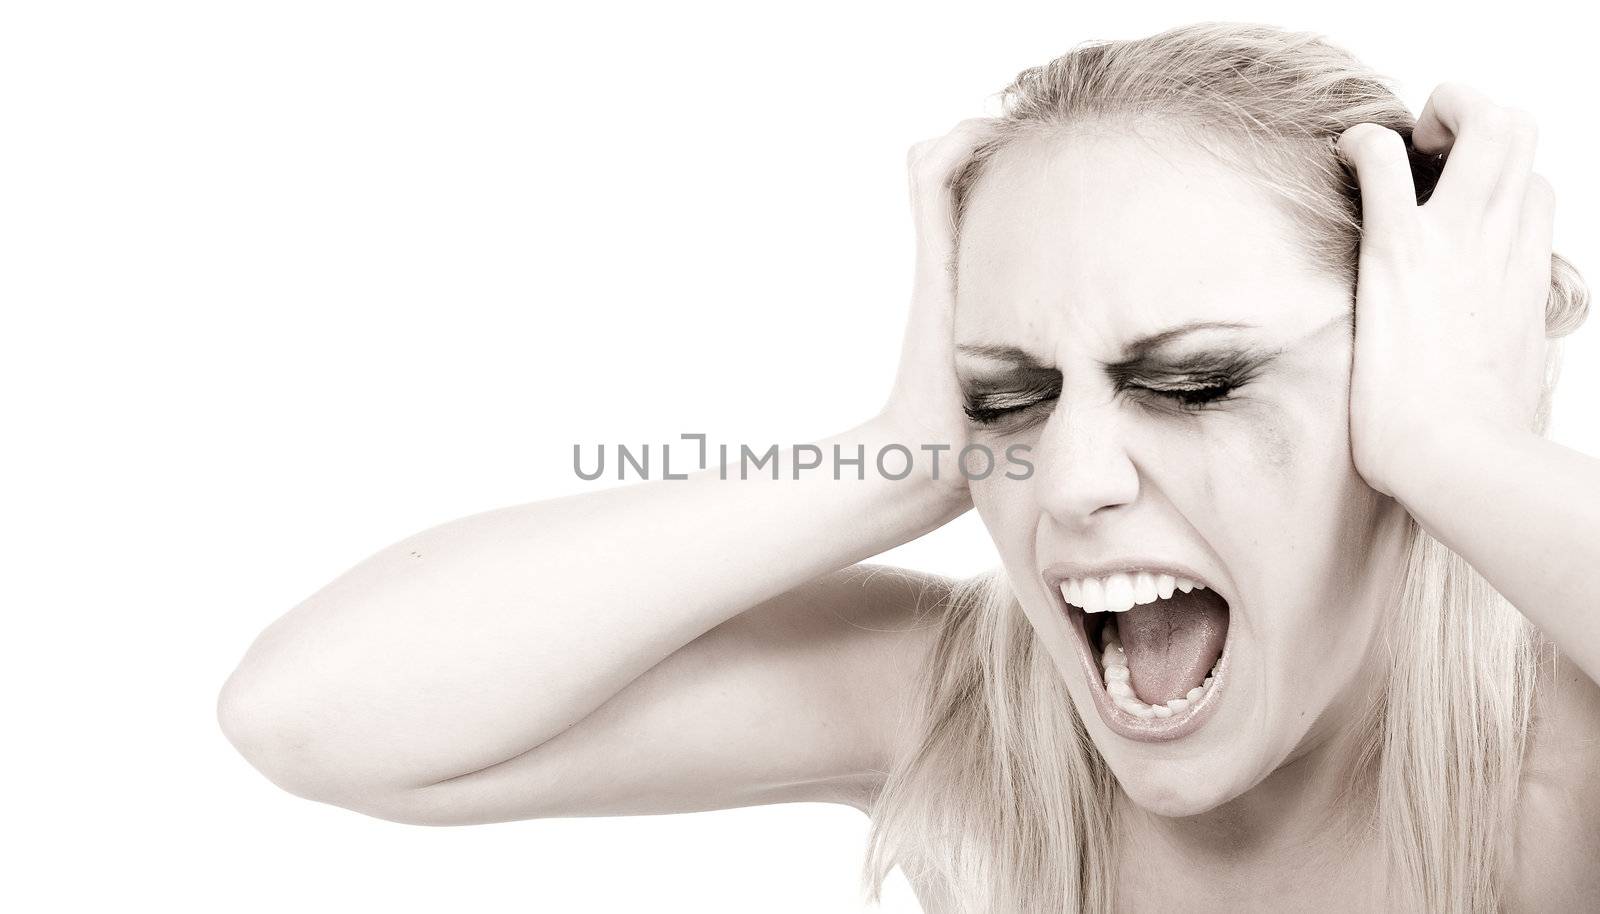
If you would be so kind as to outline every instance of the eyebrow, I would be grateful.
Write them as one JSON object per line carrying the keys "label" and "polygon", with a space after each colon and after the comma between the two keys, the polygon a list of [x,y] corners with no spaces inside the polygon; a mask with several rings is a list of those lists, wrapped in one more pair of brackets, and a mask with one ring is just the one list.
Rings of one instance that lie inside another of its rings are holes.
{"label": "eyebrow", "polygon": [[1240,375],[1258,369],[1271,360],[1270,354],[1253,351],[1254,347],[1240,349],[1216,348],[1177,357],[1160,355],[1162,348],[1192,333],[1208,330],[1252,330],[1256,325],[1231,321],[1193,321],[1135,339],[1125,346],[1121,359],[1101,363],[1107,375],[1121,385],[1141,378],[1158,381],[1171,381],[1188,375]]}
{"label": "eyebrow", "polygon": [[[1255,329],[1256,325],[1234,321],[1191,321],[1136,338],[1125,345],[1122,357],[1114,362],[1108,363],[1108,367],[1129,367],[1144,360],[1153,352],[1189,334],[1205,330],[1240,330]],[[960,352],[993,360],[1008,362],[1026,369],[1045,370],[1049,367],[1018,346],[993,344],[961,344],[957,347]]]}
{"label": "eyebrow", "polygon": [[1189,334],[1205,330],[1240,330],[1255,329],[1256,325],[1234,321],[1192,321],[1137,338],[1129,343],[1123,348],[1125,353],[1119,363],[1129,363],[1141,360],[1154,351]]}
{"label": "eyebrow", "polygon": [[1016,346],[992,344],[961,344],[957,347],[960,352],[997,361],[1009,362],[1027,369],[1044,369],[1048,367],[1024,350]]}

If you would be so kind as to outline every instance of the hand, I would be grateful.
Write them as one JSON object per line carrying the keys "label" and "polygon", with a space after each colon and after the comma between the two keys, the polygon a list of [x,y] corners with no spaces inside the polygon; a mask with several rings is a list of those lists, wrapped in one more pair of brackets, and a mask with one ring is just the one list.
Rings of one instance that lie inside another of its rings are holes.
{"label": "hand", "polygon": [[912,303],[894,388],[879,418],[916,457],[917,464],[931,469],[932,455],[918,448],[923,444],[947,444],[951,450],[939,454],[940,482],[949,484],[954,497],[970,504],[965,482],[955,463],[958,452],[967,444],[968,429],[954,363],[954,289],[952,269],[955,251],[952,190],[949,181],[987,134],[992,118],[962,120],[950,133],[912,145],[907,156],[909,188],[916,243]]}
{"label": "hand", "polygon": [[1338,147],[1357,173],[1363,209],[1350,404],[1350,433],[1355,466],[1369,485],[1390,496],[1453,449],[1488,436],[1526,435],[1531,433],[1546,361],[1545,307],[1551,282],[1553,193],[1549,184],[1531,171],[1536,129],[1525,113],[1497,106],[1472,89],[1448,83],[1435,89],[1416,125],[1412,143],[1420,153],[1449,155],[1435,192],[1419,207],[1403,140],[1397,133],[1374,124],[1358,124],[1343,133]]}

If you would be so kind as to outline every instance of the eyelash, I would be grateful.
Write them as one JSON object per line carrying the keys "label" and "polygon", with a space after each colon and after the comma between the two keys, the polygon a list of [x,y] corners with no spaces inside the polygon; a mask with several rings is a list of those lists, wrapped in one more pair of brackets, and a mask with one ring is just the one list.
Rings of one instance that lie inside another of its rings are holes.
{"label": "eyelash", "polygon": [[[1186,412],[1201,412],[1229,399],[1240,384],[1226,379],[1207,379],[1207,383],[1198,383],[1166,388],[1129,384],[1122,389],[1162,398],[1170,406]],[[983,426],[993,426],[1005,419],[1053,402],[1057,398],[1054,393],[1028,402],[1001,407],[983,406],[980,401],[969,400],[964,410],[970,421]],[[1002,394],[989,397],[991,401],[1017,398],[1021,394]]]}
{"label": "eyelash", "polygon": [[1217,403],[1226,401],[1239,384],[1229,379],[1205,379],[1205,381],[1167,388],[1162,388],[1139,385],[1129,385],[1128,389],[1155,395],[1167,401],[1169,405],[1188,412],[1200,412],[1212,407]]}
{"label": "eyelash", "polygon": [[[968,397],[964,409],[969,420],[979,425],[988,426],[996,425],[1008,417],[1014,417],[1055,400],[1058,394],[1057,390],[1034,389],[1012,392],[999,392],[977,397]],[[990,405],[995,403],[1008,403],[1002,406]]]}

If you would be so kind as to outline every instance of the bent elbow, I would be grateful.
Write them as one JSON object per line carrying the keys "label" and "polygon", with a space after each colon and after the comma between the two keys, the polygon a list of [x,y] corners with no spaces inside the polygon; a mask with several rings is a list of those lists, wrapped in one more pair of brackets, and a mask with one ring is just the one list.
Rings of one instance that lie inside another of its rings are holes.
{"label": "bent elbow", "polygon": [[287,696],[285,690],[257,680],[242,667],[231,675],[219,693],[216,706],[217,722],[228,741],[258,772],[279,787],[301,798],[343,806],[359,800],[363,791],[355,778],[332,763],[316,722],[305,701]]}
{"label": "bent elbow", "polygon": [[459,824],[419,801],[418,791],[391,785],[358,763],[340,760],[339,749],[326,735],[331,725],[316,714],[317,702],[301,697],[290,697],[285,690],[254,680],[242,667],[227,680],[217,698],[216,717],[223,734],[249,764],[276,786],[298,797],[355,811],[372,817],[405,824],[428,825]]}
{"label": "bent elbow", "polygon": [[311,739],[285,700],[270,695],[271,690],[258,683],[251,682],[242,667],[230,676],[219,693],[216,706],[217,722],[230,743],[255,769],[274,783],[295,794],[314,799],[327,791],[320,788],[317,777],[312,776],[312,756],[309,750]]}

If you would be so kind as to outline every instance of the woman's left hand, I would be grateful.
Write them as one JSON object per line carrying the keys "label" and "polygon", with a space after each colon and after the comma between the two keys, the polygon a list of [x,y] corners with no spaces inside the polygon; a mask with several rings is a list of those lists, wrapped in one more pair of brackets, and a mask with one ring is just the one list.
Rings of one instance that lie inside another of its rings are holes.
{"label": "woman's left hand", "polygon": [[1429,473],[1455,449],[1487,436],[1531,435],[1546,362],[1545,310],[1551,276],[1553,195],[1550,185],[1531,170],[1536,130],[1526,113],[1498,106],[1471,89],[1447,83],[1437,88],[1424,108],[1412,140],[1418,152],[1449,155],[1440,181],[1426,204],[1419,207],[1404,141],[1396,132],[1374,124],[1359,124],[1342,133],[1338,147],[1357,173],[1363,207],[1350,404],[1352,454],[1358,471],[1373,488],[1399,499],[1407,481]]}
{"label": "woman's left hand", "polygon": [[[1365,215],[1360,251],[1350,402],[1351,446],[1357,469],[1370,486],[1395,498],[1426,532],[1459,556],[1542,633],[1589,680],[1555,679],[1560,695],[1546,706],[1553,732],[1591,739],[1600,729],[1600,616],[1594,596],[1592,571],[1600,562],[1600,460],[1532,433],[1546,362],[1546,311],[1551,279],[1553,194],[1547,182],[1530,172],[1535,133],[1526,115],[1496,106],[1469,89],[1447,84],[1433,93],[1415,129],[1414,146],[1425,154],[1449,153],[1440,181],[1426,204],[1418,207],[1406,150],[1400,136],[1376,125],[1357,125],[1342,135],[1339,146],[1356,170]],[[1576,754],[1559,777],[1574,788],[1600,782],[1600,755]],[[1600,817],[1600,792],[1590,792],[1575,815]]]}

